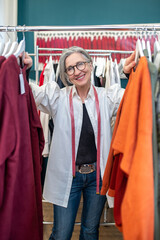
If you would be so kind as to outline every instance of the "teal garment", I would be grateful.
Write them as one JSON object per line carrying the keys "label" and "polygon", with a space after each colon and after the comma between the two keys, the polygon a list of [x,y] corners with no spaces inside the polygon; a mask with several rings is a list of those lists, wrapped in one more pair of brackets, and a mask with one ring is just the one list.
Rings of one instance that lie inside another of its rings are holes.
{"label": "teal garment", "polygon": [[[154,180],[154,240],[160,240],[159,223],[158,204],[158,153],[157,140],[157,136],[156,119],[155,100],[155,92],[158,75],[158,71],[156,67],[153,63],[148,60],[148,65],[149,70],[151,79],[152,95],[152,115],[153,121],[152,134],[153,155],[153,162]],[[144,50],[144,54],[147,58],[148,59],[148,53],[146,49]]]}
{"label": "teal garment", "polygon": [[[157,131],[157,135],[158,151],[158,166],[159,164],[158,169],[158,208],[159,224],[160,222],[160,69],[159,69],[157,82],[156,87],[155,99],[156,105],[156,119]],[[160,237],[159,238],[160,240]]]}

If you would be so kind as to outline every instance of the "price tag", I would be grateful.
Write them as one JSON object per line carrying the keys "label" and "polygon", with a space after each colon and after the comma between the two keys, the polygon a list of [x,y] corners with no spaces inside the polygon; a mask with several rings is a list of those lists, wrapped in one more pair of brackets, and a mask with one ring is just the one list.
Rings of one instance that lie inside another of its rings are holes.
{"label": "price tag", "polygon": [[24,80],[23,75],[22,73],[19,74],[20,84],[20,90],[21,94],[24,94],[25,92]]}

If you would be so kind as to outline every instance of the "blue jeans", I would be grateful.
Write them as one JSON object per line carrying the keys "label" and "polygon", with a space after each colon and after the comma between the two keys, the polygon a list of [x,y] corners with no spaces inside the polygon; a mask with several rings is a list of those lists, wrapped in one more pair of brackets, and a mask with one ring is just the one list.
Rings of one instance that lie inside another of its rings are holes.
{"label": "blue jeans", "polygon": [[[73,180],[70,195],[68,204],[67,208],[62,207],[60,206],[54,205],[54,224],[51,236],[50,236],[49,240],[69,240],[71,239],[77,213],[81,198],[81,193],[83,193],[83,207],[81,219],[81,227],[79,240],[98,240],[99,232],[99,225],[101,216],[106,200],[106,196],[101,196],[103,195],[96,194],[96,171],[89,174],[82,174],[76,171],[76,176]],[[100,188],[102,184],[102,182],[100,179]]]}

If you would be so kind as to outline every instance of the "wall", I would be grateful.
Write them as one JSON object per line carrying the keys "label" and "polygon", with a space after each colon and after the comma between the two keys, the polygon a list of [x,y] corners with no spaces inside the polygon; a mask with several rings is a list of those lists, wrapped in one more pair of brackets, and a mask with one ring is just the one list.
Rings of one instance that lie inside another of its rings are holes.
{"label": "wall", "polygon": [[160,10],[160,0],[138,0],[130,1],[124,0],[120,1],[106,0],[82,0],[78,1],[72,0],[48,0],[44,1],[40,0],[18,0],[18,24],[35,25],[102,25],[109,24],[144,23],[155,23],[160,21],[159,8]]}
{"label": "wall", "polygon": [[[124,24],[153,23],[160,23],[160,0],[138,0],[130,1],[124,0],[120,1],[110,0],[82,0],[78,1],[74,0],[33,0],[18,0],[18,25],[35,26],[45,25],[64,26],[92,25]],[[34,51],[34,38],[33,31],[29,33],[25,33],[26,41],[26,51],[33,53]],[[19,38],[20,40],[23,34],[19,33]]]}
{"label": "wall", "polygon": [[[10,25],[15,26],[17,25],[17,0],[0,0],[0,25],[2,26],[6,26]],[[1,41],[7,42],[6,41],[8,40],[8,37],[6,33],[2,33],[1,31],[2,38],[1,36]],[[14,41],[16,39],[16,35],[14,34],[9,34],[10,38]]]}

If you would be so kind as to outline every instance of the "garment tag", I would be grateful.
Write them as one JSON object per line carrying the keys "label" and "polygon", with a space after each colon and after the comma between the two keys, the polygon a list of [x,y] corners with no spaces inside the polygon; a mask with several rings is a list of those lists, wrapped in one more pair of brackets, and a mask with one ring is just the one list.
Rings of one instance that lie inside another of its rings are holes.
{"label": "garment tag", "polygon": [[21,94],[24,94],[25,92],[24,81],[23,74],[21,73],[19,74],[20,84],[20,88]]}

